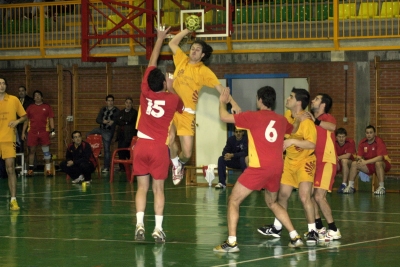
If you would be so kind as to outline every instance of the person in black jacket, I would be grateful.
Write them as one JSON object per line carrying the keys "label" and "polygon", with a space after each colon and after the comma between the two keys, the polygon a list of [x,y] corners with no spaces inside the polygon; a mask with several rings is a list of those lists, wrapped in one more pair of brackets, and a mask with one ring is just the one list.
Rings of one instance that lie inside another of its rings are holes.
{"label": "person in black jacket", "polygon": [[241,169],[243,173],[243,171],[247,168],[246,159],[248,155],[248,139],[246,134],[245,136],[245,130],[235,129],[235,135],[228,138],[226,145],[223,150],[222,155],[218,160],[218,169],[219,183],[214,187],[217,189],[222,189],[226,187],[226,167],[237,169]]}
{"label": "person in black jacket", "polygon": [[96,162],[93,154],[92,149],[90,144],[82,140],[82,136],[80,131],[74,131],[71,135],[73,141],[68,147],[66,153],[66,160],[61,162],[60,165],[61,170],[68,174],[72,178],[72,183],[76,184],[84,181],[89,183],[91,180],[91,173],[95,170]]}
{"label": "person in black jacket", "polygon": [[102,171],[104,173],[108,173],[109,171],[111,159],[111,142],[114,135],[115,130],[116,126],[115,121],[117,117],[119,112],[118,108],[114,106],[114,95],[107,95],[105,99],[107,106],[101,108],[95,121],[101,126],[94,129],[87,134],[87,136],[93,134],[98,134],[102,135],[103,146],[104,150],[104,167]]}
{"label": "person in black jacket", "polygon": [[[136,122],[138,114],[137,110],[133,109],[133,99],[129,97],[125,99],[125,109],[121,110],[120,111],[115,121],[118,126],[117,132],[117,136],[116,141],[118,141],[118,148],[129,148],[133,137],[137,135]],[[118,151],[119,159],[130,159],[130,151]],[[120,171],[124,172],[125,170],[123,164],[119,164]]]}
{"label": "person in black jacket", "polygon": [[[18,97],[22,105],[25,110],[27,109],[29,105],[34,104],[34,99],[27,95],[26,87],[21,85],[18,90]],[[23,129],[23,124],[21,124],[17,126],[18,135],[17,136],[17,153],[23,153],[24,151],[24,140],[21,138]]]}

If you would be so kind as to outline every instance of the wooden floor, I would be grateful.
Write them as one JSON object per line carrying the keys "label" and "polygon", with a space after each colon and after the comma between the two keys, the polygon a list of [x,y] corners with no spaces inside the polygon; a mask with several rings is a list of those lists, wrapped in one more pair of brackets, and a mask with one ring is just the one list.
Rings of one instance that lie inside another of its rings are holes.
{"label": "wooden floor", "polygon": [[[271,238],[260,235],[256,230],[261,225],[273,222],[274,215],[265,207],[262,192],[253,192],[244,202],[240,211],[241,216],[238,228],[239,253],[222,254],[213,252],[212,248],[227,238],[226,205],[231,188],[219,191],[208,187],[187,187],[183,185],[173,186],[171,179],[166,181],[166,207],[163,227],[167,236],[167,242],[163,245],[155,244],[150,235],[154,227],[153,196],[149,193],[147,211],[145,215],[146,242],[140,243],[134,241],[135,217],[135,193],[136,183],[130,184],[126,182],[124,175],[119,175],[113,184],[108,183],[108,176],[103,176],[101,180],[95,178],[92,184],[83,191],[81,185],[73,185],[65,180],[65,175],[61,173],[54,178],[47,178],[38,175],[33,178],[18,178],[17,198],[22,210],[18,212],[9,212],[8,207],[9,199],[6,179],[0,179],[0,266],[28,266],[32,267],[59,266],[136,266],[141,267],[154,266],[158,267],[177,266],[377,266],[399,266],[400,258],[400,194],[394,193],[376,197],[367,191],[361,191],[353,195],[342,195],[335,192],[328,196],[336,223],[344,237],[338,242],[321,243],[317,246],[294,249],[288,247],[288,233],[284,230],[281,238]],[[297,230],[301,233],[307,230],[307,226],[297,192],[293,192],[289,205],[289,213]],[[394,186],[398,186],[398,182],[394,181]]]}

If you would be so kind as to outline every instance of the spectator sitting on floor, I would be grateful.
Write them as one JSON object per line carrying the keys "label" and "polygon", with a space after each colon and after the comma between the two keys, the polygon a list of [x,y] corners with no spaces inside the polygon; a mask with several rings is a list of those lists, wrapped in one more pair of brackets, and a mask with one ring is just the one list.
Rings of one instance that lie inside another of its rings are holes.
{"label": "spectator sitting on floor", "polygon": [[342,172],[342,183],[337,192],[339,193],[343,193],[343,191],[347,186],[347,182],[349,178],[349,175],[351,164],[354,160],[353,154],[357,154],[356,153],[355,143],[353,139],[347,137],[347,131],[343,128],[339,128],[336,132],[336,138],[335,147],[337,155],[337,173]]}
{"label": "spectator sitting on floor", "polygon": [[82,182],[91,182],[91,174],[95,169],[96,165],[96,161],[93,154],[92,149],[90,144],[82,140],[82,136],[80,131],[74,131],[71,135],[73,141],[68,147],[66,153],[66,160],[61,162],[60,165],[61,170],[70,176],[72,180],[72,183],[76,184]]}
{"label": "spectator sitting on floor", "polygon": [[218,169],[219,183],[214,187],[217,189],[222,189],[226,187],[226,167],[237,169],[241,169],[242,173],[247,167],[248,157],[248,140],[247,136],[243,130],[239,129],[235,129],[235,135],[228,138],[225,146],[222,153],[218,160]]}

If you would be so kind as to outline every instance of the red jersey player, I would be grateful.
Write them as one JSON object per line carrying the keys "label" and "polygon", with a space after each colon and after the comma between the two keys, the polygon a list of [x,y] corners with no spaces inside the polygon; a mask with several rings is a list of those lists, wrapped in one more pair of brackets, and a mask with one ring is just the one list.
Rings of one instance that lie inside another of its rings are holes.
{"label": "red jersey player", "polygon": [[[184,106],[180,98],[175,94],[167,92],[167,81],[163,73],[157,67],[157,61],[163,41],[167,35],[169,28],[165,31],[164,26],[157,30],[157,39],[146,71],[143,78],[141,86],[140,107],[137,126],[139,138],[134,150],[133,171],[137,177],[138,187],[135,200],[136,204],[136,215],[137,221],[135,235],[135,240],[145,240],[144,213],[146,205],[146,198],[150,182],[150,174],[152,177],[152,188],[154,196],[155,228],[152,235],[156,242],[165,242],[165,234],[162,227],[164,204],[165,204],[164,187],[164,182],[168,175],[168,170],[170,161],[168,148],[167,144],[169,143],[168,134],[173,117],[176,111],[183,112]],[[168,85],[172,82],[168,80]]]}
{"label": "red jersey player", "polygon": [[248,153],[249,157],[249,167],[241,174],[232,191],[228,204],[228,227],[229,235],[227,240],[213,249],[216,252],[239,252],[236,235],[237,225],[239,218],[239,207],[242,201],[254,190],[260,190],[265,187],[265,200],[268,207],[273,211],[276,216],[288,230],[291,238],[290,247],[298,247],[303,245],[301,238],[293,226],[285,208],[280,205],[277,201],[281,177],[283,170],[283,161],[284,135],[291,133],[293,126],[282,116],[275,113],[271,109],[275,102],[276,98],[275,90],[271,86],[266,86],[259,89],[257,93],[257,105],[259,111],[242,113],[233,115],[228,113],[226,109],[226,105],[229,101],[229,93],[227,89],[220,95],[220,116],[222,121],[229,123],[235,123],[237,128],[246,129],[249,137]]}

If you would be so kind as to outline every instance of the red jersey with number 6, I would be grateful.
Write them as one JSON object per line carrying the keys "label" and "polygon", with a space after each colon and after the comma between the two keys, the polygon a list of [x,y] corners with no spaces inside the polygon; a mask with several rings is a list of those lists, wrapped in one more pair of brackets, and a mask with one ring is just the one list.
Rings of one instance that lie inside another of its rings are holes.
{"label": "red jersey with number 6", "polygon": [[150,72],[157,67],[151,66],[146,69],[141,86],[140,106],[138,120],[136,127],[138,130],[138,137],[152,140],[163,143],[168,144],[168,135],[170,126],[174,115],[176,111],[182,114],[184,107],[182,100],[175,94],[163,91],[155,92],[150,89],[147,80]]}
{"label": "red jersey with number 6", "polygon": [[234,115],[236,127],[248,130],[247,131],[249,144],[248,143],[249,167],[260,168],[269,168],[272,166],[278,168],[283,168],[283,149],[284,135],[291,133],[293,127],[284,116],[277,114],[273,111],[267,110],[261,110],[257,111],[249,111]]}

